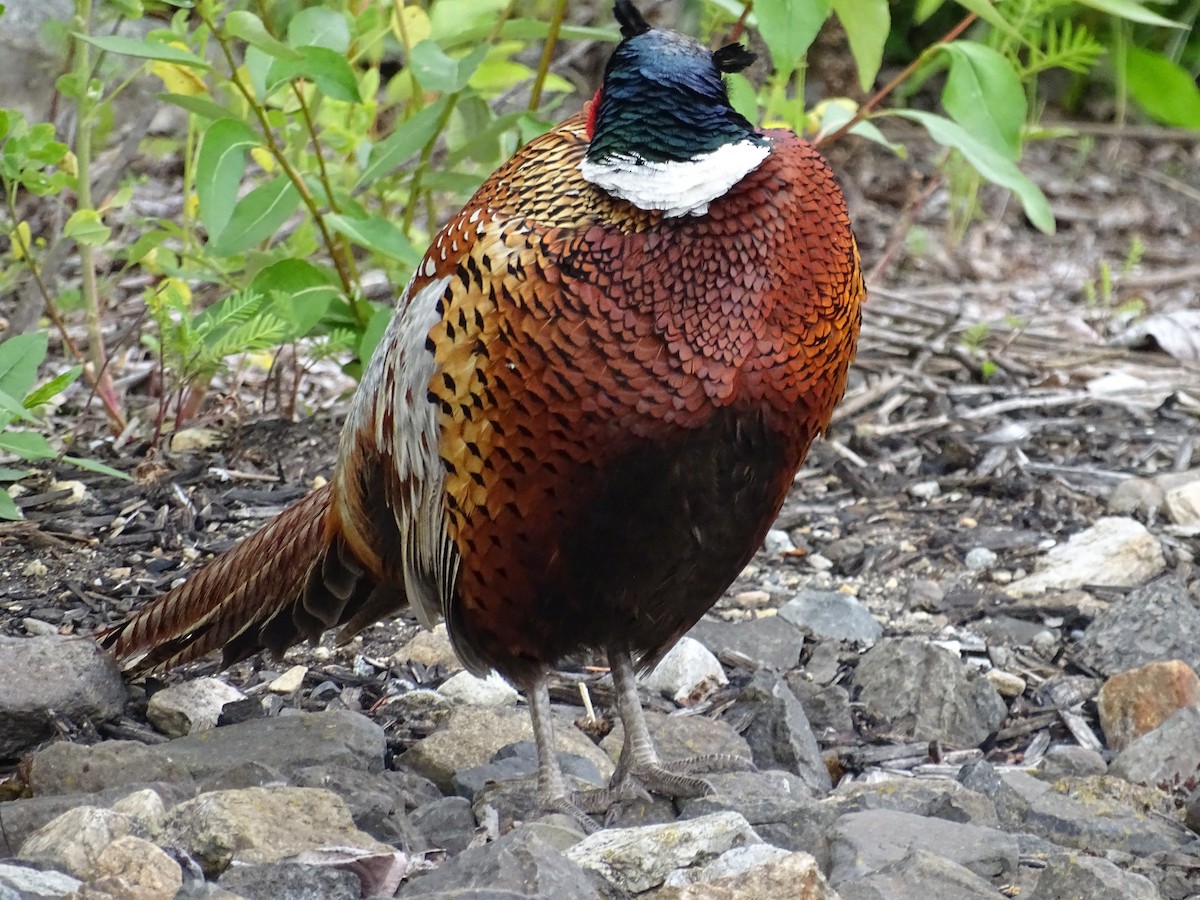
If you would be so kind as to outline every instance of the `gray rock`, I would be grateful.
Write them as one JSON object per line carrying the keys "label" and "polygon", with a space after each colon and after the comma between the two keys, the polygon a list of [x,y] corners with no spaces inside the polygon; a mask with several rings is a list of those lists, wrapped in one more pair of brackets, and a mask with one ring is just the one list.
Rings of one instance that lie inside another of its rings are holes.
{"label": "gray rock", "polygon": [[1131,592],[1099,613],[1084,633],[1079,643],[1080,659],[1106,676],[1158,661],[1180,658],[1194,669],[1200,669],[1200,606],[1191,598],[1178,577],[1170,575]]}
{"label": "gray rock", "polygon": [[980,900],[1006,897],[992,883],[959,864],[923,849],[917,849],[865,878],[845,882],[838,886],[838,894],[842,900],[958,900]]}
{"label": "gray rock", "polygon": [[106,846],[116,839],[133,833],[135,826],[129,817],[108,809],[92,807],[78,807],[60,815],[33,834],[24,842],[18,855],[20,859],[63,871],[86,881],[94,874],[97,859]]}
{"label": "gray rock", "polygon": [[1103,775],[1108,771],[1108,765],[1101,754],[1094,750],[1076,745],[1057,745],[1048,749],[1034,774],[1043,780],[1052,781],[1068,776],[1080,776]]}
{"label": "gray rock", "polygon": [[221,790],[235,790],[250,787],[259,787],[288,784],[288,779],[278,769],[252,760],[244,760],[206,779],[199,785],[197,793],[204,793]]}
{"label": "gray rock", "polygon": [[734,708],[735,713],[749,713],[754,717],[743,735],[751,749],[755,764],[760,768],[781,768],[799,775],[815,793],[822,794],[831,789],[831,780],[803,708],[782,677],[767,670],[760,670],[746,687]]}
{"label": "gray rock", "polygon": [[1085,584],[1124,586],[1140,585],[1162,573],[1166,565],[1158,540],[1136,519],[1116,517],[1102,517],[1095,524],[1048,551],[1042,559],[1034,573],[1009,585],[1007,591],[1014,596],[1030,596],[1050,590],[1077,588]]}
{"label": "gray rock", "polygon": [[397,897],[427,900],[499,900],[503,898],[527,898],[531,900],[560,900],[567,897],[580,900],[607,900],[613,895],[576,863],[540,839],[529,826],[523,826],[489,844],[465,850],[430,873],[411,880],[402,887]]}
{"label": "gray rock", "polygon": [[969,626],[971,631],[985,639],[990,646],[1032,646],[1036,637],[1046,629],[1045,625],[1037,622],[1005,615],[993,615],[973,623]]}
{"label": "gray rock", "polygon": [[209,793],[179,805],[169,815],[163,830],[170,842],[187,850],[197,861],[209,877],[222,873],[231,863],[255,864],[281,861],[305,850],[328,846],[348,847],[388,854],[394,849],[377,841],[357,828],[344,801],[332,792],[313,788],[271,787]]}
{"label": "gray rock", "polygon": [[305,766],[325,764],[344,766],[370,772],[379,772],[384,768],[385,738],[382,728],[364,715],[346,710],[331,710],[322,712],[262,719],[226,726],[172,741],[158,748],[189,771],[195,779],[205,779],[244,761],[254,761],[286,773]]}
{"label": "gray rock", "polygon": [[1138,787],[1111,776],[1064,778],[1052,784],[1018,773],[1004,773],[1004,781],[1023,793],[1029,805],[1022,819],[1022,829],[1062,846],[1097,854],[1113,850],[1140,856],[1175,848],[1188,842],[1191,836],[1181,822],[1173,820],[1163,807],[1166,801],[1165,795],[1155,789]]}
{"label": "gray rock", "polygon": [[779,609],[778,616],[819,640],[849,641],[868,647],[873,646],[882,635],[882,627],[871,615],[864,605],[855,598],[841,592],[804,589]]}
{"label": "gray rock", "polygon": [[734,622],[702,619],[689,631],[689,636],[699,641],[711,651],[718,654],[722,651],[733,651],[744,655],[766,667],[785,671],[797,665],[804,642],[804,634],[793,625],[775,615],[758,617]]}
{"label": "gray rock", "polygon": [[837,889],[845,882],[866,877],[902,860],[911,852],[921,850],[946,858],[987,879],[1001,878],[1015,871],[1018,863],[1019,849],[1015,837],[1000,831],[888,810],[872,810],[841,816],[835,823],[832,837],[830,882]]}
{"label": "gray rock", "polygon": [[584,868],[595,871],[619,890],[637,893],[659,886],[673,870],[707,862],[733,848],[762,841],[741,815],[734,813],[717,813],[673,823],[633,828],[609,829],[592,834],[566,851],[566,857]]}
{"label": "gray rock", "polygon": [[835,739],[839,735],[853,734],[853,728],[849,692],[840,684],[821,685],[807,678],[807,671],[795,670],[785,676],[786,682],[801,704],[812,729],[818,740]]}
{"label": "gray rock", "polygon": [[889,810],[986,828],[999,828],[1000,824],[994,802],[987,796],[948,779],[896,778],[885,781],[841,787],[821,804],[836,810],[839,815],[872,810]]}
{"label": "gray rock", "polygon": [[445,797],[430,801],[414,809],[411,815],[412,824],[425,838],[431,847],[444,849],[451,854],[461,853],[471,841],[476,824],[476,819],[472,811],[471,801],[463,797]]}
{"label": "gray rock", "polygon": [[286,863],[235,866],[228,869],[218,881],[221,887],[249,900],[358,900],[362,896],[360,879],[351,872],[331,867]]}
{"label": "gray rock", "polygon": [[868,712],[889,721],[894,735],[920,740],[941,740],[959,747],[975,747],[1000,728],[1008,712],[1007,706],[993,686],[984,678],[968,668],[954,653],[916,638],[888,638],[866,653],[855,670],[854,684]]}
{"label": "gray rock", "polygon": [[[459,771],[488,763],[499,749],[509,744],[534,739],[528,711],[523,708],[464,706],[454,710],[441,728],[414,745],[399,758],[398,764],[430,779],[443,791],[451,791],[454,774]],[[555,740],[558,751],[578,754],[591,760],[606,779],[612,774],[612,761],[582,732],[573,724],[573,715],[566,711],[557,711],[554,720]]]}
{"label": "gray rock", "polygon": [[500,676],[494,672],[484,679],[465,671],[461,671],[452,676],[437,689],[443,695],[461,703],[489,706],[502,706],[515,705],[519,697],[519,693]]}
{"label": "gray rock", "polygon": [[[490,807],[498,816],[502,829],[507,829],[513,822],[527,822],[544,816],[551,811],[542,804],[537,791],[537,780],[534,775],[523,778],[511,778],[489,783],[475,793],[471,806],[476,820],[483,822]],[[580,780],[568,775],[566,779],[568,791],[594,790],[597,786],[593,783]]]}
{"label": "gray rock", "polygon": [[[751,759],[751,751],[746,741],[726,723],[705,716],[689,715],[669,715],[646,709],[645,716],[647,726],[659,755],[665,761],[714,754],[735,755]],[[623,724],[617,720],[612,730],[601,742],[600,746],[608,755],[613,763],[618,759],[624,737]]]}
{"label": "gray rock", "polygon": [[1160,894],[1149,880],[1140,875],[1125,872],[1108,860],[1076,854],[1062,854],[1049,859],[1038,880],[1035,894],[1036,900],[1076,900],[1081,897],[1090,900],[1159,900]]}
{"label": "gray rock", "polygon": [[1009,830],[1020,826],[1028,809],[1029,803],[1025,796],[1004,779],[1000,775],[991,764],[981,759],[966,764],[960,768],[955,780],[971,791],[979,794],[990,800],[995,810],[999,823]]}
{"label": "gray rock", "polygon": [[44,636],[17,638],[0,636],[0,705],[0,758],[13,756],[53,736],[55,732],[49,714],[50,709],[69,720],[102,721],[121,714],[127,696],[125,685],[113,660],[90,639]]}
{"label": "gray rock", "polygon": [[216,727],[223,707],[228,703],[246,699],[244,694],[221,680],[214,678],[200,678],[163,688],[151,696],[147,705],[146,716],[157,729],[170,737],[179,737]]}
{"label": "gray rock", "polygon": [[1109,774],[1140,784],[1170,786],[1200,776],[1200,707],[1187,707],[1176,712],[1158,727],[1133,741],[1115,758],[1109,767]]}
{"label": "gray rock", "polygon": [[696,639],[685,637],[680,639],[651,671],[638,677],[638,683],[650,691],[658,693],[673,700],[681,706],[691,705],[709,695],[718,687],[729,683],[723,668],[712,652]]}
{"label": "gray rock", "polygon": [[[470,799],[491,783],[528,779],[537,775],[536,750],[532,742],[520,742],[528,750],[505,753],[508,748],[503,748],[492,761],[482,766],[473,767],[455,773],[452,780],[452,791],[456,795]],[[604,787],[607,783],[593,762],[575,754],[559,753],[558,757],[564,774],[578,778],[597,787]]]}
{"label": "gray rock", "polygon": [[383,771],[380,776],[396,790],[400,791],[404,796],[406,810],[412,810],[425,803],[442,798],[442,793],[433,782],[417,773],[403,769]]}
{"label": "gray rock", "polygon": [[333,791],[346,802],[355,825],[379,841],[397,846],[406,852],[425,849],[426,843],[406,813],[407,795],[399,785],[380,776],[341,766],[315,766],[302,769],[294,773],[291,782],[294,786],[317,788]]}
{"label": "gray rock", "polygon": [[713,788],[713,793],[703,797],[681,799],[678,803],[682,815],[690,818],[726,811],[738,812],[757,829],[760,824],[783,821],[790,813],[811,808],[814,802],[811,788],[798,776],[790,772],[775,770],[771,771],[721,773],[708,776],[707,780]]}
{"label": "gray rock", "polygon": [[195,793],[195,784],[187,768],[177,762],[159,746],[150,746],[134,741],[105,741],[91,746],[62,742],[53,744],[35,754],[30,761],[28,784],[34,796],[48,796],[71,793],[95,793],[111,788],[138,782],[154,782],[178,784],[190,793]]}
{"label": "gray rock", "polygon": [[37,900],[63,897],[72,893],[83,884],[80,880],[60,872],[49,870],[42,870],[0,861],[0,897],[4,900]]}

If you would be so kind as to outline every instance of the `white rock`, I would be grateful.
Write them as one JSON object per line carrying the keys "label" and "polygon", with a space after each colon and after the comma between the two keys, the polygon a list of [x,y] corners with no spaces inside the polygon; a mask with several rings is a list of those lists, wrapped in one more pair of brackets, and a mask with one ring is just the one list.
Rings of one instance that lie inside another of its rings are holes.
{"label": "white rock", "polygon": [[134,826],[130,818],[112,810],[89,806],[82,806],[70,810],[53,819],[26,839],[18,855],[19,859],[44,864],[83,879],[90,879],[95,869],[96,861],[105,847],[115,839],[131,834]]}
{"label": "white rock", "polygon": [[933,499],[941,494],[941,488],[937,481],[930,480],[910,484],[907,490],[910,495],[916,499],[927,500]]}
{"label": "white rock", "polygon": [[1200,524],[1200,479],[1166,492],[1164,505],[1167,513],[1173,522],[1178,525],[1195,525]]}
{"label": "white rock", "polygon": [[1012,698],[1022,695],[1026,687],[1026,681],[1019,676],[999,669],[991,669],[984,674],[986,678],[1003,698]]}
{"label": "white rock", "polygon": [[226,703],[245,699],[245,695],[235,688],[216,678],[200,678],[162,689],[151,696],[147,706],[147,717],[158,730],[171,737],[180,737],[214,728]]}
{"label": "white rock", "polygon": [[493,672],[485,678],[479,678],[465,670],[454,675],[441,685],[438,691],[445,696],[466,704],[485,706],[504,706],[516,704],[519,693],[497,673]]}
{"label": "white rock", "polygon": [[94,876],[101,879],[118,879],[131,889],[126,896],[152,900],[175,897],[182,887],[182,873],[180,865],[163,850],[149,841],[132,835],[115,839],[102,851],[96,861]]}
{"label": "white rock", "polygon": [[767,532],[764,540],[763,547],[766,552],[771,555],[777,555],[794,551],[795,547],[787,531],[779,529],[772,529]]}
{"label": "white rock", "polygon": [[389,662],[398,665],[415,662],[428,667],[440,664],[447,673],[461,671],[462,667],[451,645],[445,623],[438,623],[431,631],[421,630],[411,640],[392,655]]}
{"label": "white rock", "polygon": [[595,871],[618,888],[636,894],[658,886],[675,870],[718,856],[733,848],[762,842],[741,813],[723,812],[667,824],[627,828],[608,829],[593,834],[566,850],[566,855],[580,866]]}
{"label": "white rock", "polygon": [[302,687],[304,678],[308,671],[308,667],[301,665],[297,665],[290,668],[270,683],[267,688],[269,692],[285,695],[292,694]]}
{"label": "white rock", "polygon": [[728,680],[720,663],[714,655],[698,641],[689,637],[683,637],[667,654],[652,671],[639,678],[640,683],[650,690],[659,692],[674,699],[679,705],[691,705],[701,700],[718,687],[727,684]]}
{"label": "white rock", "polygon": [[23,569],[21,574],[26,577],[42,577],[49,573],[49,568],[39,559],[33,559]]}
{"label": "white rock", "polygon": [[1141,523],[1131,518],[1106,517],[1100,519],[1091,527],[1072,536],[1067,543],[1057,545],[1045,554],[1037,571],[1010,584],[1007,589],[1011,595],[1022,597],[1038,594],[1048,590],[1077,588],[1085,584],[1120,586],[1138,586],[1164,571],[1166,565],[1159,543]]}
{"label": "white rock", "polygon": [[41,900],[41,898],[58,898],[70,895],[81,886],[81,881],[66,874],[50,870],[44,871],[0,862],[0,896],[8,896],[1,892],[6,888],[16,891],[18,896],[27,900]]}
{"label": "white rock", "polygon": [[983,547],[974,547],[966,555],[965,560],[965,564],[967,568],[973,571],[984,571],[993,568],[996,564],[998,560],[997,554],[989,548]]}
{"label": "white rock", "polygon": [[693,883],[703,883],[743,874],[750,870],[791,855],[790,851],[765,843],[757,843],[729,850],[705,865],[692,869],[677,869],[669,874],[663,884],[667,887],[684,887]]}
{"label": "white rock", "polygon": [[166,809],[161,797],[156,791],[147,788],[129,793],[111,806],[112,811],[126,816],[133,824],[137,833],[154,834],[159,831],[166,817]]}

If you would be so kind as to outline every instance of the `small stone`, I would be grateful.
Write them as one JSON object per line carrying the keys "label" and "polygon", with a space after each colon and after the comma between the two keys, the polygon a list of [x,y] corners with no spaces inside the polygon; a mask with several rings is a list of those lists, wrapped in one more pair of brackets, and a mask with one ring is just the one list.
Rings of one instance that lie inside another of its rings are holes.
{"label": "small stone", "polygon": [[294,665],[270,683],[267,688],[268,692],[284,695],[293,694],[301,688],[305,677],[308,672],[308,667],[301,665]]}
{"label": "small stone", "polygon": [[882,634],[882,627],[871,615],[864,605],[854,597],[841,592],[804,589],[778,610],[778,616],[819,640],[850,641],[865,647],[873,646]]}
{"label": "small stone", "polygon": [[213,678],[201,678],[163,688],[150,697],[145,716],[160,731],[170,737],[180,737],[216,727],[223,707],[228,703],[246,699],[244,694],[219,679]]}
{"label": "small stone", "polygon": [[123,710],[127,694],[123,679],[111,656],[101,651],[92,640],[57,636],[11,637],[0,635],[0,720],[0,759],[14,756],[53,735],[55,730],[46,711],[51,710],[68,721],[103,721],[119,715]]}
{"label": "small stone", "polygon": [[991,734],[999,730],[1008,712],[1007,704],[988,681],[966,666],[956,654],[917,638],[886,638],[863,656],[854,674],[853,682],[859,693],[859,699],[870,713],[889,721],[894,734],[917,740],[941,740],[960,747],[977,747]]}
{"label": "small stone", "polygon": [[1046,659],[1052,659],[1057,653],[1060,642],[1060,637],[1053,630],[1045,629],[1037,633],[1033,638],[1031,642],[1031,647],[1034,652]]}
{"label": "small stone", "polygon": [[453,855],[465,850],[472,838],[476,823],[470,799],[458,796],[440,798],[421,805],[412,812],[411,819],[414,826],[428,841],[432,848],[443,849]]}
{"label": "small stone", "polygon": [[803,633],[792,624],[775,616],[763,616],[736,622],[728,622],[706,619],[701,619],[687,635],[699,641],[712,652],[731,651],[743,654],[761,665],[784,671],[796,667],[805,641]]}
{"label": "small stone", "polygon": [[967,552],[965,559],[965,565],[969,570],[980,572],[995,568],[999,558],[993,550],[985,547],[976,547]]}
{"label": "small stone", "polygon": [[438,688],[439,692],[452,699],[462,703],[486,706],[500,706],[515,705],[519,698],[518,692],[497,673],[492,672],[485,678],[480,678],[466,671],[462,671],[452,676]]}
{"label": "small stone", "polygon": [[764,540],[763,548],[766,553],[770,555],[778,555],[793,552],[795,547],[789,535],[786,531],[778,529],[772,529],[768,531]]}
{"label": "small stone", "polygon": [[733,603],[740,607],[750,609],[760,609],[769,605],[771,601],[771,595],[767,591],[761,590],[750,590],[740,592],[734,595],[733,599]]}
{"label": "small stone", "polygon": [[1090,900],[1158,900],[1161,896],[1150,881],[1141,875],[1125,872],[1107,860],[1080,854],[1063,853],[1049,858],[1038,879],[1035,897],[1039,900],[1077,900],[1084,897]]}
{"label": "small stone", "polygon": [[390,661],[399,664],[415,662],[427,667],[441,666],[447,673],[457,672],[463,668],[453,649],[444,623],[438,623],[432,630],[419,632],[406,644],[393,654]]}
{"label": "small stone", "polygon": [[873,810],[842,815],[835,823],[831,849],[832,867],[829,874],[830,883],[837,889],[844,882],[868,876],[902,860],[911,852],[921,850],[949,859],[985,879],[998,879],[1015,872],[1020,857],[1016,837],[995,829],[979,827],[889,810]]}
{"label": "small stone", "polygon": [[1200,670],[1200,606],[1190,596],[1178,577],[1171,575],[1152,582],[1131,592],[1098,612],[1079,642],[1080,657],[1085,664],[1107,676],[1158,661],[1177,659],[1186,663],[1194,670]]}
{"label": "small stone", "polygon": [[224,435],[220,430],[204,427],[189,427],[177,431],[172,434],[170,440],[170,449],[172,453],[181,453],[212,449],[221,446],[224,441]]}
{"label": "small stone", "polygon": [[1003,698],[1014,698],[1022,695],[1027,687],[1025,680],[1019,676],[999,669],[990,669],[985,673],[985,677]]}
{"label": "small stone", "polygon": [[66,812],[54,819],[27,839],[21,847],[18,858],[64,871],[83,880],[90,879],[95,872],[96,862],[104,848],[117,838],[131,834],[134,826],[129,818],[111,810],[88,806],[81,806]]}
{"label": "small stone", "polygon": [[833,740],[838,735],[851,734],[854,729],[849,692],[840,684],[820,685],[806,677],[807,673],[801,670],[795,670],[787,673],[784,679],[801,704],[812,729],[819,741]]}
{"label": "small stone", "polygon": [[907,491],[913,498],[920,500],[930,500],[940,495],[941,491],[939,483],[933,480],[914,482],[908,486]]}
{"label": "small stone", "polygon": [[682,637],[650,672],[638,677],[639,683],[649,690],[657,692],[672,699],[680,706],[690,706],[703,700],[719,687],[729,683],[724,670],[717,658],[702,644],[693,638]]}
{"label": "small stone", "polygon": [[1165,499],[1165,493],[1162,487],[1153,479],[1130,477],[1118,483],[1109,495],[1107,502],[1108,510],[1115,515],[1137,514],[1144,517],[1154,510],[1161,508]]}
{"label": "small stone", "polygon": [[816,794],[823,794],[831,790],[831,779],[802,706],[783,678],[767,670],[760,670],[743,691],[734,708],[736,714],[753,714],[744,736],[752,751],[755,764],[760,768],[780,768],[798,775]]}
{"label": "small stone", "polygon": [[1164,500],[1164,507],[1169,517],[1175,524],[1183,526],[1191,526],[1200,525],[1200,479],[1167,491]]}
{"label": "small stone", "polygon": [[49,636],[54,637],[59,635],[58,627],[50,623],[31,617],[26,617],[21,620],[22,626],[27,633],[32,636]]}
{"label": "small stone", "polygon": [[1170,786],[1200,776],[1200,707],[1190,706],[1176,712],[1155,729],[1137,738],[1124,748],[1109,767],[1110,774],[1137,784]]}
{"label": "small stone", "polygon": [[199,863],[207,876],[214,877],[233,863],[257,864],[281,861],[304,850],[330,846],[342,846],[390,854],[394,848],[375,840],[355,826],[345,802],[333,792],[312,788],[270,787],[208,793],[178,806],[171,812],[164,827],[170,841],[186,849]]}
{"label": "small stone", "polygon": [[1121,751],[1135,739],[1153,730],[1181,708],[1200,705],[1200,679],[1188,664],[1179,659],[1163,662],[1152,662],[1140,668],[1112,675],[1103,685],[1096,700],[1101,727],[1109,747]]}
{"label": "small stone", "polygon": [[684,887],[664,888],[655,894],[655,900],[763,900],[769,898],[792,900],[838,900],[838,894],[828,885],[814,857],[804,852],[779,853],[779,848],[765,848],[753,858],[766,860],[739,873],[714,878],[710,873],[721,861],[738,854],[750,854],[762,845],[755,846],[729,851],[697,874],[697,882]]}
{"label": "small stone", "polygon": [[182,887],[183,877],[180,865],[158,846],[142,838],[130,835],[114,839],[101,852],[96,860],[91,878],[119,878],[133,889],[129,895],[148,898],[173,898]]}
{"label": "small stone", "polygon": [[594,870],[619,890],[637,893],[659,886],[673,870],[711,859],[735,847],[762,842],[742,815],[726,812],[665,824],[633,828],[609,829],[590,835],[566,851],[567,858],[586,869]]}
{"label": "small stone", "polygon": [[1139,586],[1164,571],[1166,563],[1157,539],[1136,519],[1104,516],[1091,527],[1070,537],[1068,541],[1053,548],[1044,555],[1036,572],[1009,585],[1007,589],[1011,595],[1021,597],[1056,589],[1078,588],[1085,584],[1099,584],[1117,586]]}
{"label": "small stone", "polygon": [[1108,771],[1108,764],[1098,751],[1076,745],[1058,745],[1049,748],[1041,761],[1035,774],[1038,778],[1048,781],[1054,781],[1066,777],[1081,777],[1103,775]]}

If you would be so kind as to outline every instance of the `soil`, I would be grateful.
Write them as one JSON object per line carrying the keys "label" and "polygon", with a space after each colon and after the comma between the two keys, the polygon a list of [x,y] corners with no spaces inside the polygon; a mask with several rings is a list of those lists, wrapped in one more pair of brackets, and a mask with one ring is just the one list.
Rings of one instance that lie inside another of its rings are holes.
{"label": "soil", "polygon": [[[1032,229],[1008,194],[986,186],[978,191],[978,216],[952,240],[952,195],[938,173],[939,149],[912,137],[910,163],[854,138],[833,147],[829,155],[846,188],[872,293],[852,385],[829,437],[815,446],[779,521],[798,549],[782,557],[757,559],[714,611],[721,616],[747,615],[737,594],[764,588],[776,606],[800,586],[843,588],[856,593],[896,633],[952,634],[956,627],[994,611],[1070,627],[1086,622],[1088,610],[1066,600],[1056,608],[1010,600],[1002,589],[1042,552],[1105,515],[1107,495],[1121,480],[1193,467],[1200,430],[1200,361],[1177,359],[1126,334],[1146,315],[1196,309],[1200,266],[1200,137],[1151,130],[1096,130],[1032,147],[1022,167],[1047,191],[1060,225],[1052,237]],[[89,633],[110,624],[252,530],[332,472],[347,381],[327,364],[301,377],[296,422],[280,419],[272,381],[251,369],[213,383],[219,409],[198,420],[215,446],[182,452],[107,439],[98,415],[62,413],[78,429],[76,441],[135,478],[129,484],[64,467],[24,481],[24,522],[0,525],[0,632],[19,635],[48,625],[63,633]],[[417,627],[407,616],[371,627],[344,648],[297,648],[292,655],[328,675],[351,678],[358,659],[385,659]],[[1197,539],[1151,514],[1146,521],[1163,545],[1170,565],[1193,582]],[[966,553],[978,546],[1000,553],[999,567],[983,576],[966,568]],[[273,661],[257,658],[234,668],[229,680],[243,686]],[[1044,676],[1081,671],[1066,651],[1039,666]],[[152,378],[131,384],[130,404],[154,407]],[[1018,755],[1034,735],[1026,732],[996,749],[1002,755]],[[86,486],[81,500],[54,477]],[[408,672],[411,680],[436,679],[438,673]]]}

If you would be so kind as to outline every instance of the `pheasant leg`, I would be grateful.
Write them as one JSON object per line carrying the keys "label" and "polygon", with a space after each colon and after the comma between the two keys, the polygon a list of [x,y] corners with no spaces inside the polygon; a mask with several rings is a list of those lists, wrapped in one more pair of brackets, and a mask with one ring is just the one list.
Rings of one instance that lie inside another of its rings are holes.
{"label": "pheasant leg", "polygon": [[[545,675],[541,675],[531,687],[526,691],[538,755],[537,798],[544,808],[565,814],[571,818],[588,834],[598,831],[597,823],[590,818],[581,803],[591,808],[596,805],[588,802],[590,797],[597,792],[588,791],[577,795],[568,791],[554,742],[549,692]],[[593,810],[602,812],[607,806]]]}

